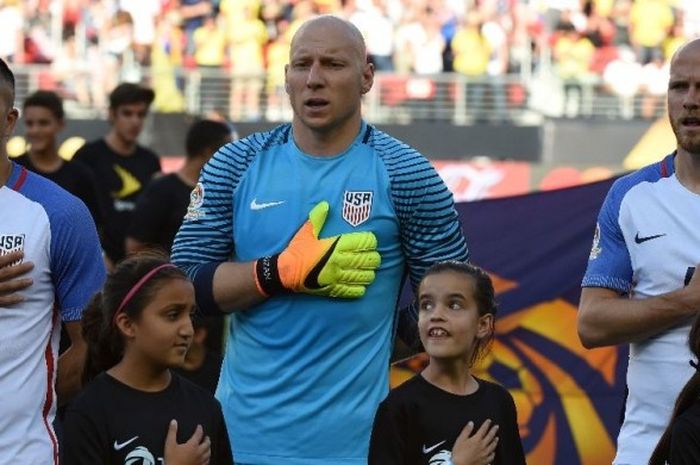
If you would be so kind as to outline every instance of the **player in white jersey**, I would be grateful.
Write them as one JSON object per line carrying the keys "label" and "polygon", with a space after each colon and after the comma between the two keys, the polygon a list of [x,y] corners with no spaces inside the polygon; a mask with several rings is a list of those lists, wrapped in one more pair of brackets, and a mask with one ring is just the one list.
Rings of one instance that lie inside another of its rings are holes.
{"label": "player in white jersey", "polygon": [[677,141],[677,150],[664,159],[616,181],[607,196],[599,215],[597,228],[587,270],[584,278],[578,318],[578,331],[583,345],[589,348],[626,343],[630,344],[627,380],[629,390],[624,421],[618,439],[617,453],[613,463],[617,465],[635,465],[648,463],[652,451],[667,424],[676,396],[693,372],[688,362],[691,356],[686,345],[691,318],[700,312],[700,273],[691,274],[700,259],[700,40],[696,39],[683,46],[672,58],[668,91],[669,116]]}
{"label": "player in white jersey", "polygon": [[[4,143],[11,135],[19,114],[14,107],[14,77],[4,61],[0,62],[0,174],[0,464],[58,464],[58,442],[53,427],[58,394],[63,399],[77,392],[86,347],[80,336],[80,320],[83,309],[93,294],[100,288],[105,277],[105,271],[96,230],[89,212],[82,202],[53,183],[10,161],[7,156]],[[65,322],[72,345],[57,361],[60,326],[59,317]]]}

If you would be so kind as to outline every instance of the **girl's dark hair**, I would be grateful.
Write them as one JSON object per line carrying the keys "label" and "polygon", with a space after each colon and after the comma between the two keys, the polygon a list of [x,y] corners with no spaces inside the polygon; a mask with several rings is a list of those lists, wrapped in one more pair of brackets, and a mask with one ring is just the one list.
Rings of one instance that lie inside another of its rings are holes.
{"label": "girl's dark hair", "polygon": [[[124,298],[139,280],[157,267],[169,263],[167,256],[152,252],[136,254],[120,262],[108,276],[102,291],[94,295],[83,314],[81,332],[88,346],[87,357],[83,372],[83,382],[91,381],[97,374],[114,366],[121,360],[124,350],[124,337],[113,321],[114,315]],[[173,266],[161,269],[144,283],[121,311],[134,320],[138,320],[143,310],[166,281],[174,279],[188,279],[183,271]]]}
{"label": "girl's dark hair", "polygon": [[[692,405],[700,397],[700,372],[696,367],[696,370],[683,388],[676,400],[674,408],[669,423],[654,450],[649,461],[649,465],[664,465],[669,458],[670,452],[671,434],[675,420]],[[696,359],[700,358],[700,314],[695,320],[689,333],[688,344],[691,351]]]}
{"label": "girl's dark hair", "polygon": [[[477,309],[480,316],[489,314],[493,315],[495,321],[497,310],[497,304],[495,298],[495,291],[490,277],[484,270],[477,266],[464,262],[453,260],[449,260],[436,263],[428,269],[421,280],[421,284],[428,276],[448,272],[452,272],[464,275],[472,279],[474,284],[474,292],[473,297],[477,305]],[[493,328],[489,335],[482,339],[478,339],[469,364],[472,365],[484,355],[492,342],[494,335]]]}

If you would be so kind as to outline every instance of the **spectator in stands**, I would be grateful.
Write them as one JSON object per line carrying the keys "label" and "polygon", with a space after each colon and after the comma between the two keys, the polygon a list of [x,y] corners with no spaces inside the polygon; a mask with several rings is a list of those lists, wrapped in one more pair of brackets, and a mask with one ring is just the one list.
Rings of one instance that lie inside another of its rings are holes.
{"label": "spectator in stands", "polygon": [[140,64],[146,66],[150,65],[150,60],[151,48],[155,39],[156,20],[159,16],[161,12],[161,0],[120,0],[120,6],[131,15],[133,22],[133,45],[136,61]]}
{"label": "spectator in stands", "polygon": [[71,34],[65,37],[59,52],[51,64],[50,74],[52,83],[59,91],[64,98],[74,100],[88,109],[93,102],[93,94],[103,93],[101,88],[93,92],[95,83],[102,80],[96,78],[101,71],[95,68],[99,63],[87,61],[79,49],[75,34]]}
{"label": "spectator in stands", "polygon": [[106,29],[101,38],[101,47],[105,55],[104,57],[107,70],[105,77],[105,84],[106,88],[113,88],[118,82],[123,81],[137,82],[141,76],[139,66],[135,58],[133,46],[133,19],[129,13],[120,9],[114,15],[106,26]]}
{"label": "spectator in stands", "polygon": [[228,31],[230,44],[229,53],[232,72],[232,79],[229,109],[229,118],[235,122],[243,120],[254,121],[261,118],[260,101],[260,94],[263,86],[265,73],[264,52],[264,46],[268,40],[268,32],[264,22],[258,18],[256,9],[252,5],[243,3],[244,5],[226,10],[229,27]]}
{"label": "spectator in stands", "polygon": [[23,30],[25,18],[23,12],[22,3],[18,0],[5,0],[0,5],[0,30],[3,38],[0,42],[0,58],[11,63],[24,63],[24,30]]}
{"label": "spectator in stands", "polygon": [[102,244],[108,264],[113,264],[125,257],[124,242],[132,212],[144,187],[160,169],[159,159],[154,152],[138,144],[138,138],[141,133],[150,106],[154,98],[154,93],[151,89],[128,83],[122,83],[111,92],[109,98],[109,117],[111,128],[105,137],[89,143],[80,148],[74,156],[75,160],[86,165],[93,173],[97,180],[104,215]]}
{"label": "spectator in stands", "polygon": [[497,15],[493,14],[487,17],[481,28],[481,33],[489,46],[490,52],[487,67],[488,80],[490,95],[488,101],[492,119],[500,121],[506,119],[507,113],[507,100],[508,92],[506,80],[509,64],[509,51],[506,32],[502,24],[502,19]]}
{"label": "spectator in stands", "polygon": [[662,55],[662,48],[663,42],[670,31],[674,21],[673,11],[667,0],[636,0],[632,6],[630,13],[630,32],[631,42],[637,54],[637,60],[643,65],[653,61],[656,56]]}
{"label": "spectator in stands", "polygon": [[219,148],[231,141],[231,129],[226,123],[214,121],[202,120],[194,123],[188,131],[186,138],[186,162],[177,172],[159,177],[150,182],[140,197],[132,215],[131,222],[128,228],[125,247],[128,255],[152,247],[169,254],[176,234],[187,211],[187,207],[190,202],[190,194],[195,187],[203,166]]}
{"label": "spectator in stands", "polygon": [[181,77],[178,72],[183,64],[183,53],[184,37],[179,25],[179,18],[176,11],[168,11],[159,21],[156,29],[155,42],[151,50],[151,81],[156,93],[152,107],[155,112],[184,112],[185,105]]}
{"label": "spectator in stands", "polygon": [[88,208],[99,230],[102,222],[102,215],[98,198],[96,181],[91,171],[83,165],[78,163],[69,163],[60,157],[58,151],[58,135],[65,126],[63,103],[61,99],[56,93],[49,91],[38,91],[25,98],[23,106],[23,117],[29,149],[26,153],[13,160],[18,163],[54,182],[83,201]]}
{"label": "spectator in stands", "polygon": [[266,61],[267,65],[266,74],[266,88],[267,100],[266,119],[269,121],[285,121],[291,119],[291,108],[286,93],[284,81],[284,69],[288,61],[290,45],[288,37],[286,33],[288,25],[287,20],[280,20],[278,26],[279,33],[266,48]]}
{"label": "spectator in stands", "polygon": [[626,119],[630,119],[634,117],[634,97],[639,90],[642,83],[642,67],[635,59],[634,52],[627,48],[621,48],[617,58],[613,60],[606,66],[602,76],[605,89],[613,93],[619,100],[619,107],[618,116]]}
{"label": "spectator in stands", "polygon": [[179,12],[185,37],[185,58],[186,64],[190,64],[193,59],[196,50],[196,46],[194,40],[194,32],[198,27],[202,26],[206,18],[210,16],[214,13],[214,7],[211,0],[179,0]]}
{"label": "spectator in stands", "polygon": [[569,117],[577,117],[581,109],[583,92],[589,90],[594,78],[590,72],[590,68],[595,52],[595,48],[589,39],[579,32],[572,23],[560,23],[557,27],[558,36],[554,44],[553,53],[557,75],[562,81],[564,93],[564,113]]}
{"label": "spectator in stands", "polygon": [[663,103],[667,91],[669,76],[669,68],[668,63],[660,56],[656,56],[653,60],[642,67],[641,72],[641,84],[640,89],[642,93],[642,99],[641,116],[647,119],[654,118],[659,116],[664,107]]}
{"label": "spectator in stands", "polygon": [[201,68],[220,69],[224,66],[227,47],[227,39],[225,29],[218,24],[218,16],[211,14],[204,19],[203,24],[194,30],[193,37],[195,47],[194,60],[196,65]]}
{"label": "spectator in stands", "polygon": [[455,71],[467,77],[466,88],[466,105],[467,113],[474,119],[481,119],[483,114],[485,89],[488,85],[486,81],[487,72],[492,50],[489,42],[482,32],[480,12],[470,11],[460,24],[452,40],[451,45],[454,56],[453,66]]}
{"label": "spectator in stands", "polygon": [[393,54],[394,45],[393,40],[386,40],[394,35],[394,26],[388,14],[386,0],[373,0],[368,4],[366,9],[356,9],[347,19],[355,25],[362,33],[366,41],[368,53],[368,58],[374,65],[376,71],[383,72],[394,71]]}

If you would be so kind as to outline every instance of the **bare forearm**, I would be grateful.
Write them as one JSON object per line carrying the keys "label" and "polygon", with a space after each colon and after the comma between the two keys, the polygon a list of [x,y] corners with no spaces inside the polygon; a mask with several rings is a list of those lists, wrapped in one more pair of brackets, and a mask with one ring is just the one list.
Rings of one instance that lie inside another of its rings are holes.
{"label": "bare forearm", "polygon": [[226,311],[236,311],[245,310],[265,300],[265,298],[258,290],[255,283],[253,262],[228,262],[220,264],[214,273],[213,288],[214,299],[220,308]]}
{"label": "bare forearm", "polygon": [[86,350],[85,344],[73,345],[60,356],[58,360],[58,365],[56,389],[59,404],[64,404],[79,392],[81,387],[81,376],[85,360]]}
{"label": "bare forearm", "polygon": [[639,341],[661,332],[696,314],[700,309],[700,302],[696,302],[696,297],[686,288],[651,298],[636,300],[619,297],[614,291],[597,288],[583,288],[577,323],[579,336],[583,345],[588,348],[606,346]]}

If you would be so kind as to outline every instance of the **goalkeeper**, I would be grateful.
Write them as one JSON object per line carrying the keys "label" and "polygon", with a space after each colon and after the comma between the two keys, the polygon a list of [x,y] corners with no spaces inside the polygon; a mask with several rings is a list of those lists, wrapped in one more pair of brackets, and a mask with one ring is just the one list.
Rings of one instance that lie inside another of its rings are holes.
{"label": "goalkeeper", "polygon": [[293,38],[285,80],[294,115],[292,122],[229,144],[221,148],[204,168],[173,248],[173,261],[187,271],[195,286],[198,306],[205,312],[231,312],[229,335],[217,391],[237,465],[365,465],[374,411],[388,391],[388,364],[398,320],[413,322],[414,312],[396,309],[401,287],[406,276],[414,286],[432,263],[446,259],[467,260],[467,248],[450,192],[424,156],[361,119],[361,97],[371,89],[374,75],[360,32],[347,21],[323,15],[302,25]]}

